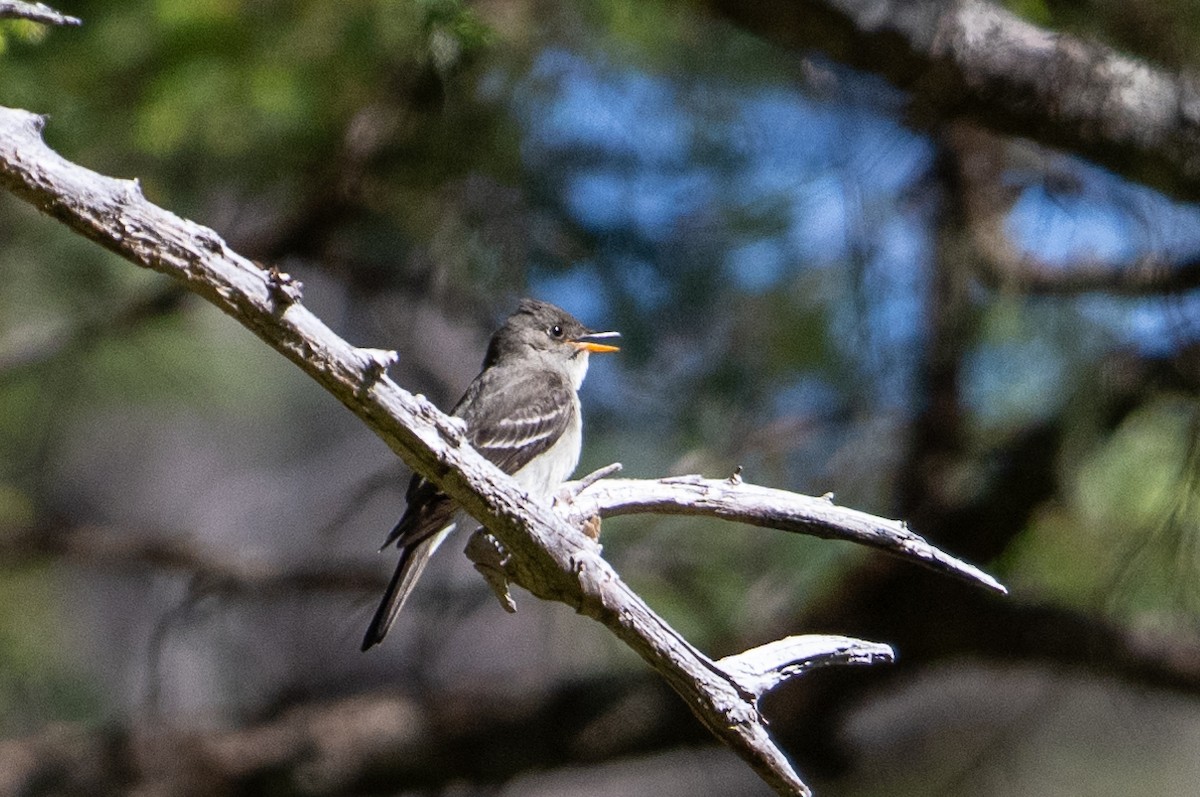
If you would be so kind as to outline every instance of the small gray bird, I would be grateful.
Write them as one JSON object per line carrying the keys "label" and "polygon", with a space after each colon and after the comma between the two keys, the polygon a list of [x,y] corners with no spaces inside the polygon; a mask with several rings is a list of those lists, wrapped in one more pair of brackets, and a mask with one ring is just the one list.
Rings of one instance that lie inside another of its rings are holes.
{"label": "small gray bird", "polygon": [[[564,310],[545,302],[524,298],[518,308],[492,336],[481,371],[449,414],[463,422],[466,439],[488,460],[515,479],[528,493],[548,496],[573,473],[580,455],[583,435],[578,391],[586,375],[590,352],[616,352],[618,347],[597,341],[619,337],[617,332],[593,332]],[[399,564],[362,641],[363,652],[382,642],[432,554],[454,527],[458,506],[431,482],[414,473],[406,494],[408,507],[380,550],[395,543],[401,551]]]}

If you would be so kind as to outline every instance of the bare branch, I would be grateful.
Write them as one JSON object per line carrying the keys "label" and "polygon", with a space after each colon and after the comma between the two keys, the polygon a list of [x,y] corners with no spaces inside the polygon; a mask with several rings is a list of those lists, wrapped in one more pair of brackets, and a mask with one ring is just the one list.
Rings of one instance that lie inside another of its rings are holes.
{"label": "bare branch", "polygon": [[[383,373],[391,354],[355,348],[337,336],[299,302],[300,291],[281,292],[279,274],[266,271],[231,250],[215,232],[148,203],[136,182],[108,178],[75,165],[48,149],[41,138],[42,119],[27,112],[0,108],[0,182],[12,192],[133,263],[169,275],[222,309],[296,364],[351,410],[417,472],[432,480],[492,533],[510,555],[485,563],[538,597],[560,601],[604,624],[635,651],[679,693],[696,716],[781,795],[811,794],[769,734],[757,703],[762,688],[820,663],[884,660],[883,649],[838,638],[813,639],[802,661],[792,652],[769,665],[753,664],[762,654],[734,658],[731,672],[693,647],[640,599],[601,557],[598,545],[546,504],[531,499],[465,442],[460,427],[426,400],[400,389]],[[865,515],[849,536],[930,563],[949,565],[916,536]],[[673,492],[676,503],[682,490],[705,490],[704,480],[652,482]],[[830,528],[802,516],[795,524],[817,534]],[[756,518],[771,507],[759,508],[725,513]],[[753,498],[758,488],[730,483],[726,486]],[[973,580],[989,583],[980,573]]]}
{"label": "bare branch", "polygon": [[592,515],[606,517],[635,513],[701,515],[830,539],[843,539],[872,547],[1006,595],[1006,589],[990,575],[943,552],[910,530],[904,522],[883,519],[863,512],[834,505],[830,497],[815,498],[729,479],[706,479],[699,476],[683,476],[652,480],[615,479],[599,482],[581,491],[568,508],[567,518],[576,526]]}
{"label": "bare branch", "polygon": [[193,540],[176,536],[167,537],[121,528],[91,525],[75,527],[65,532],[36,528],[0,533],[0,559],[5,567],[19,566],[35,557],[64,556],[87,565],[122,567],[138,566],[187,573],[208,591],[262,595],[299,592],[309,590],[342,591],[364,593],[382,589],[387,580],[377,567],[349,561],[326,561],[309,565],[295,565],[283,568],[261,558],[227,554]]}
{"label": "bare branch", "polygon": [[744,689],[760,697],[792,677],[817,667],[833,665],[891,663],[895,657],[891,646],[839,636],[805,635],[784,638],[730,657],[721,658],[717,664],[732,675]]}
{"label": "bare branch", "polygon": [[561,486],[560,495],[571,501],[589,487],[600,480],[620,472],[623,468],[622,463],[612,463],[590,473],[579,479]]}
{"label": "bare branch", "polygon": [[19,0],[0,0],[0,18],[18,18],[46,24],[76,26],[83,24],[80,19],[63,14],[39,2],[23,2]]}

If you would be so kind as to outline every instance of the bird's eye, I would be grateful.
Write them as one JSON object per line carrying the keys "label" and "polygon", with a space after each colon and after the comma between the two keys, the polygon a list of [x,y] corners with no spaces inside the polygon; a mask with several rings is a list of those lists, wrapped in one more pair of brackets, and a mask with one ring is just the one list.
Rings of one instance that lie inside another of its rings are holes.
{"label": "bird's eye", "polygon": [[554,325],[547,330],[552,338],[559,339],[563,337],[563,328],[559,325]]}

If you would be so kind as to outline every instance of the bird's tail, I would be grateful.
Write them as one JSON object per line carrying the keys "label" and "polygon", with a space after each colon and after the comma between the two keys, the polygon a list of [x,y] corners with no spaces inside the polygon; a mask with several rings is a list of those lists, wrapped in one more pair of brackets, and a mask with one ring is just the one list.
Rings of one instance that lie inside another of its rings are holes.
{"label": "bird's tail", "polygon": [[365,634],[361,648],[365,652],[384,639],[414,587],[430,558],[438,547],[454,528],[454,523],[414,544],[402,548],[401,556],[394,574]]}

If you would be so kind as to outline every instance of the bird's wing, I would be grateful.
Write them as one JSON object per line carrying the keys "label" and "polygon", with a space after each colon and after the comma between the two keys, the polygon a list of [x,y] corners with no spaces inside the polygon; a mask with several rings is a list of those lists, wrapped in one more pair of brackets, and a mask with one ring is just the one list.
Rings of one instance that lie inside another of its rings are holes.
{"label": "bird's wing", "polygon": [[561,375],[552,372],[539,371],[510,377],[504,390],[483,391],[465,415],[470,442],[484,457],[508,474],[514,474],[553,445],[568,428],[573,414],[577,411],[573,389]]}
{"label": "bird's wing", "polygon": [[414,474],[406,495],[408,503],[406,510],[381,547],[381,551],[395,543],[402,549],[418,544],[451,523],[457,510],[455,503],[432,483],[419,476]]}
{"label": "bird's wing", "polygon": [[[488,369],[476,379],[452,411],[452,415],[464,419],[468,439],[480,454],[507,474],[515,473],[554,444],[567,428],[575,408],[573,389],[564,378],[554,372],[538,371],[522,374],[500,369]],[[382,546],[381,550],[395,543],[402,548],[420,544],[452,521],[457,506],[430,481],[414,473],[406,493],[407,509]]]}

